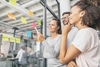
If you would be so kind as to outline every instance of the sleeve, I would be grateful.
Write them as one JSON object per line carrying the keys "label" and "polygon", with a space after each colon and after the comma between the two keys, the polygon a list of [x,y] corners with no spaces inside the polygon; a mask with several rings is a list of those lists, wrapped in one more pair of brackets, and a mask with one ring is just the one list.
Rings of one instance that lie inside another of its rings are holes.
{"label": "sleeve", "polygon": [[17,58],[19,58],[19,51],[16,57]]}
{"label": "sleeve", "polygon": [[21,62],[22,55],[23,54],[19,51],[16,57],[17,59],[18,57],[18,61]]}
{"label": "sleeve", "polygon": [[45,48],[46,48],[46,50],[43,54],[44,57],[47,58],[52,58],[57,57],[60,51],[60,47],[61,37],[59,37],[57,41],[54,45],[56,45],[54,47],[50,46],[48,42],[46,40],[43,42],[42,43]]}
{"label": "sleeve", "polygon": [[79,31],[71,44],[73,45],[82,52],[83,52],[87,51],[90,47],[90,43],[91,35],[89,32],[85,31],[80,31],[80,33]]}

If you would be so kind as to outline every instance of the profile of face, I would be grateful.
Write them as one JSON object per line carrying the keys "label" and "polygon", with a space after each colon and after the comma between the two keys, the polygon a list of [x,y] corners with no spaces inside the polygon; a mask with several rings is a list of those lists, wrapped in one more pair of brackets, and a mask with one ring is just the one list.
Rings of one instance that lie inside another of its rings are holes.
{"label": "profile of face", "polygon": [[69,14],[64,14],[62,17],[62,21],[65,26],[68,22],[68,20]]}
{"label": "profile of face", "polygon": [[21,50],[23,48],[18,48],[18,50]]}
{"label": "profile of face", "polygon": [[82,19],[83,15],[84,17],[85,11],[83,11],[77,6],[73,6],[70,12],[69,21],[70,23],[76,26],[80,24],[81,24]]}
{"label": "profile of face", "polygon": [[58,24],[57,26],[57,21],[56,20],[52,20],[49,24],[48,28],[51,33],[57,32],[57,31],[59,28]]}

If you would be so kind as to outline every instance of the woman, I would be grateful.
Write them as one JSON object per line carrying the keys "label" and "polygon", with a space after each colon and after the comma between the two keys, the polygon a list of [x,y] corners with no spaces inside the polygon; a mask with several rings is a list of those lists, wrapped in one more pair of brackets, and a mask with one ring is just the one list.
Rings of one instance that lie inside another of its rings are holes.
{"label": "woman", "polygon": [[50,33],[51,33],[50,37],[48,37],[45,41],[45,39],[42,34],[38,33],[38,38],[42,43],[44,47],[44,51],[43,56],[45,58],[47,58],[47,67],[65,67],[65,65],[62,65],[57,57],[58,56],[60,51],[60,47],[61,35],[60,36],[61,32],[61,23],[59,19],[55,19],[51,20],[51,21],[48,28],[49,28]]}
{"label": "woman", "polygon": [[[100,63],[100,52],[99,37],[96,31],[96,29],[100,29],[100,10],[99,6],[100,4],[100,0],[83,0],[79,1],[72,7],[69,18],[69,23],[63,27],[62,32],[61,46],[60,49],[60,62],[63,64],[65,64],[69,62],[74,59],[76,59],[76,63],[78,67],[98,67]],[[75,25],[79,30],[73,41],[68,49],[66,47],[68,32],[70,31],[73,25]],[[69,67],[71,67],[70,65]]]}

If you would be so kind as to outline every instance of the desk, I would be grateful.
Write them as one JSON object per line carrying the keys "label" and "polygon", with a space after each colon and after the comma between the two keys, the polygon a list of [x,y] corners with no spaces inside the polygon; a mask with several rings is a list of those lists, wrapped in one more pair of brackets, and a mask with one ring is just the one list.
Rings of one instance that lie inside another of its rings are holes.
{"label": "desk", "polygon": [[7,60],[14,61],[16,61],[17,60],[18,62],[18,58],[7,58]]}
{"label": "desk", "polygon": [[12,61],[0,61],[0,67],[12,67]]}
{"label": "desk", "polygon": [[18,67],[18,58],[7,58],[8,61],[12,61],[12,67]]}

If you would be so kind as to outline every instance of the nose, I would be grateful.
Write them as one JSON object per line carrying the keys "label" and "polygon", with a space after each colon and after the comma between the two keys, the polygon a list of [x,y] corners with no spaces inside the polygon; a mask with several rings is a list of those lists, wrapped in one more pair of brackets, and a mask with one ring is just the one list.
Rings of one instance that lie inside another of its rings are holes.
{"label": "nose", "polygon": [[64,23],[66,18],[62,18],[62,22]]}
{"label": "nose", "polygon": [[69,20],[70,18],[70,14],[68,18]]}
{"label": "nose", "polygon": [[47,26],[50,28],[51,28],[51,25]]}

